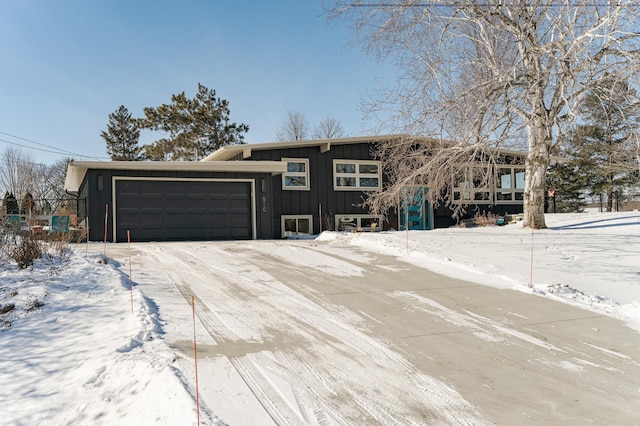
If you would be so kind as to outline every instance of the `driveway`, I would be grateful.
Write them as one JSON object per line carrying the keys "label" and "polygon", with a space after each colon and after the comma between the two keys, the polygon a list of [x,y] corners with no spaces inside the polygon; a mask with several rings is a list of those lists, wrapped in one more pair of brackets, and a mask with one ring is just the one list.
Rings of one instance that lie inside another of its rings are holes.
{"label": "driveway", "polygon": [[[165,337],[185,363],[193,356],[191,302],[194,296],[197,317],[198,355],[203,406],[228,424],[321,424],[523,424],[637,424],[640,413],[640,335],[618,320],[530,294],[494,288],[444,277],[389,257],[329,242],[303,240],[188,243],[140,243],[132,245],[133,278],[140,290],[157,305],[166,333]],[[113,243],[107,247],[108,256],[127,263],[128,246]],[[103,250],[97,244],[91,250]]]}

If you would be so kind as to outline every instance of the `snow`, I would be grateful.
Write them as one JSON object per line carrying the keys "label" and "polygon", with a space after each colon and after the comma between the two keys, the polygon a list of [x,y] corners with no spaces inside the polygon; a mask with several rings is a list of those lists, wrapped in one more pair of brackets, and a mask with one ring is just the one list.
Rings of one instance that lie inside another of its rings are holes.
{"label": "snow", "polygon": [[[173,293],[188,297],[176,276],[188,273],[189,257],[197,255],[202,243],[175,243],[184,248],[184,257],[171,260],[162,258],[162,248],[149,255],[158,256],[171,280],[163,280],[159,271],[135,271],[129,281],[129,264],[98,254],[102,245],[78,245],[66,265],[44,260],[23,271],[12,263],[0,265],[0,307],[16,306],[0,317],[0,423],[12,425],[41,424],[120,424],[197,424],[193,359],[182,355],[192,349],[192,341],[176,342],[174,337],[188,335],[193,313],[170,297]],[[520,223],[480,228],[453,228],[428,231],[353,233],[325,232],[316,238],[317,250],[327,254],[310,256],[301,246],[281,244],[270,248],[272,254],[290,259],[295,264],[324,272],[328,278],[360,275],[375,253],[395,257],[395,264],[386,268],[402,270],[404,261],[454,278],[505,289],[512,289],[559,301],[622,320],[636,330],[640,330],[640,212],[553,214],[547,216],[548,229],[533,232],[522,228]],[[261,424],[269,420],[235,371],[260,367],[262,376],[276,387],[283,376],[274,358],[278,355],[266,349],[249,354],[247,363],[238,358],[219,356],[208,359],[200,368],[199,375],[217,378],[204,392],[208,403],[200,404],[200,424]],[[321,324],[327,334],[343,338],[369,358],[368,362],[381,365],[386,357],[396,357],[382,342],[328,319],[332,316],[347,318],[349,323],[356,323],[361,312],[313,310],[307,298],[276,282],[267,274],[242,263],[239,259],[228,258],[241,282],[242,274],[252,274],[252,285],[263,284],[260,291],[278,292],[282,306],[300,310],[307,321]],[[261,343],[267,330],[259,325],[267,310],[243,313],[227,302],[223,287],[210,289],[211,300],[215,300],[219,323],[198,325],[197,337],[200,351],[217,344],[203,328],[218,330],[221,339]],[[417,309],[434,310],[447,323],[469,326],[481,339],[497,339],[478,325],[488,321],[471,312],[459,314],[411,292],[395,291],[390,296],[413,301]],[[433,377],[423,376],[409,379],[425,388],[440,390],[432,394],[432,405],[447,413],[454,407],[468,413],[473,424],[474,410],[453,389]],[[554,351],[563,351],[552,344],[498,324],[490,324],[496,331]],[[320,348],[318,357],[332,359],[346,372],[358,368],[355,362],[342,360],[332,348]],[[218,253],[208,251],[209,273],[224,281],[225,270],[216,270]],[[562,362],[563,368],[580,373],[587,365],[580,360]],[[239,250],[266,250],[257,241],[238,242]],[[309,397],[303,393],[288,394],[283,390],[282,399],[293,401]],[[154,292],[144,292],[139,283],[158,283]],[[589,345],[617,357],[627,356],[611,349]],[[328,254],[337,253],[354,263],[338,260]],[[310,363],[298,367],[314,374]],[[371,378],[385,384],[386,375]],[[128,256],[120,246],[120,261]],[[327,409],[327,422],[336,417]],[[411,374],[409,370],[386,374]]]}
{"label": "snow", "polygon": [[547,229],[534,231],[523,229],[520,223],[490,227],[438,229],[427,232],[414,231],[373,234],[367,233],[352,234],[324,233],[318,240],[340,242],[385,254],[397,256],[399,260],[423,267],[444,275],[496,287],[532,292],[627,321],[633,327],[640,331],[640,212],[603,213],[546,214]]}

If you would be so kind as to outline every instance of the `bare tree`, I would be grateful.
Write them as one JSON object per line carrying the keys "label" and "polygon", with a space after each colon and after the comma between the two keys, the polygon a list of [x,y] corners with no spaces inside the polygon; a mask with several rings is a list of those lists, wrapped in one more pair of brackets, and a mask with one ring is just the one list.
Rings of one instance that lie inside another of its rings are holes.
{"label": "bare tree", "polygon": [[282,125],[276,132],[276,140],[284,142],[305,140],[309,138],[309,123],[304,113],[299,111],[288,111],[288,117]]}
{"label": "bare tree", "polygon": [[[352,19],[356,40],[362,42],[366,51],[380,58],[394,60],[400,72],[397,85],[387,90],[383,89],[365,104],[365,112],[372,114],[379,112],[390,114],[381,121],[381,126],[411,134],[428,136],[437,141],[451,140],[456,143],[434,142],[441,154],[433,156],[433,149],[416,149],[415,141],[407,140],[380,151],[386,167],[394,179],[389,191],[372,194],[369,203],[374,207],[397,205],[401,191],[394,187],[411,183],[428,185],[430,199],[435,203],[446,201],[447,187],[453,180],[442,176],[443,163],[456,170],[461,170],[456,164],[468,165],[470,160],[492,156],[496,147],[526,148],[526,180],[524,192],[524,226],[544,229],[544,188],[545,176],[557,136],[575,119],[577,108],[585,94],[605,77],[627,82],[638,78],[640,43],[639,1],[556,0],[512,1],[487,0],[480,2],[397,0],[365,3],[337,0],[329,8],[329,17]],[[492,175],[489,168],[479,185],[492,185]]]}
{"label": "bare tree", "polygon": [[16,147],[7,147],[0,158],[0,187],[13,194],[19,200],[35,186],[37,178],[37,165],[34,163],[33,158],[29,153]]}
{"label": "bare tree", "polygon": [[325,118],[314,128],[313,135],[313,139],[326,139],[339,138],[344,136],[344,130],[341,125],[340,122],[333,118]]}

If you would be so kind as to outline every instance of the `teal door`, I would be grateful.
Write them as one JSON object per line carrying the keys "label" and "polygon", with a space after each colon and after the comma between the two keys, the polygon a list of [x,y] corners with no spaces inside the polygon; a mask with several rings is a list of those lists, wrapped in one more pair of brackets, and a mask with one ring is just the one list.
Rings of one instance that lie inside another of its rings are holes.
{"label": "teal door", "polygon": [[426,194],[429,188],[423,187],[419,188],[407,189],[407,193],[404,200],[401,205],[400,212],[400,217],[399,224],[400,230],[406,230],[408,222],[408,230],[427,230],[432,229],[432,223],[430,203],[426,199]]}

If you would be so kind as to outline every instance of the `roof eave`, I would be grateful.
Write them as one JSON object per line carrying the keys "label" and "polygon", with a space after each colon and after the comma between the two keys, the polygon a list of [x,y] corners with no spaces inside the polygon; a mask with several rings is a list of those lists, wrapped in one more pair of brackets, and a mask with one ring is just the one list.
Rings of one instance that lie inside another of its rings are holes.
{"label": "roof eave", "polygon": [[77,193],[87,172],[90,169],[105,170],[128,170],[183,171],[226,172],[239,172],[280,174],[285,172],[287,167],[286,163],[278,161],[244,162],[211,161],[205,162],[200,161],[196,162],[177,162],[155,161],[150,162],[122,161],[101,162],[95,161],[82,161],[69,163],[65,180],[65,190],[73,193]]}

